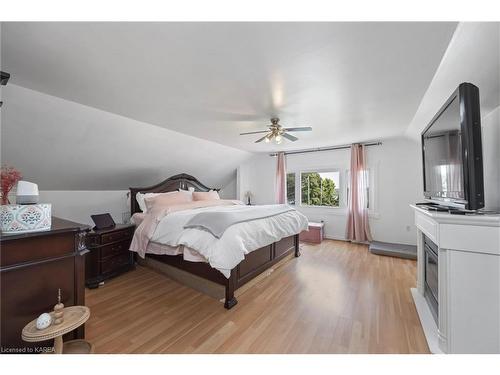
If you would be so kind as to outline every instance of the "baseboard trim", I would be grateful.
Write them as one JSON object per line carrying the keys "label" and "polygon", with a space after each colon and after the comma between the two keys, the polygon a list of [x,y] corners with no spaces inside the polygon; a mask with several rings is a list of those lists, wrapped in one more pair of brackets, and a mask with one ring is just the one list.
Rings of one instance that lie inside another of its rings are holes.
{"label": "baseboard trim", "polygon": [[340,237],[334,236],[326,235],[325,234],[324,239],[333,240],[342,241],[347,242],[347,241],[344,237]]}

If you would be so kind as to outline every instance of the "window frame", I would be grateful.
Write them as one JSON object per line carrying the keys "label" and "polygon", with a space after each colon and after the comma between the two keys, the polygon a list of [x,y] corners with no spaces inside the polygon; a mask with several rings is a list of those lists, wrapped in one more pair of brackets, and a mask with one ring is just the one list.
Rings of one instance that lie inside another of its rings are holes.
{"label": "window frame", "polygon": [[[341,168],[337,167],[333,167],[331,168],[322,168],[301,170],[298,172],[294,172],[290,171],[290,173],[295,173],[295,201],[297,207],[297,195],[299,198],[299,206],[305,208],[316,208],[334,210],[338,210],[345,209],[346,205],[345,204],[346,202],[344,198],[344,184],[345,186],[344,177]],[[333,172],[339,172],[339,185],[338,189],[339,193],[339,206],[315,205],[302,204],[302,173],[331,173]]]}
{"label": "window frame", "polygon": [[[378,174],[379,164],[377,163],[373,165],[368,165],[369,190],[368,195],[369,203],[368,212],[369,216],[375,218],[379,218],[378,205],[378,196],[377,192],[378,188]],[[350,170],[346,168],[345,173],[346,181],[345,185],[346,203],[347,207],[347,202],[350,185]]]}

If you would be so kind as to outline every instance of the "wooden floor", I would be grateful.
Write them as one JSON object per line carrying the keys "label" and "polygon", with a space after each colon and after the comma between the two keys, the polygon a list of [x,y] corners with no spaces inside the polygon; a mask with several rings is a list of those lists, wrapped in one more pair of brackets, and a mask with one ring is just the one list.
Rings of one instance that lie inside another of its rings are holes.
{"label": "wooden floor", "polygon": [[367,246],[327,240],[320,245],[302,245],[302,257],[292,259],[238,297],[239,304],[231,310],[225,310],[220,302],[175,282],[158,273],[142,267],[109,281],[98,289],[87,290],[86,301],[91,310],[91,317],[86,326],[86,338],[94,343],[96,353],[425,353],[429,352],[409,289],[415,286],[416,261],[373,255],[367,251]]}

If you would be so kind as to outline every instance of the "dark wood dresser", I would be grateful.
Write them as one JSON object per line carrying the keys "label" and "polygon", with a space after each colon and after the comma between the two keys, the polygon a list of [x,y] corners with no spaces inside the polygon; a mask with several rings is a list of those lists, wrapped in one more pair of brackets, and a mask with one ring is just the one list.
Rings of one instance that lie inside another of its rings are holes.
{"label": "dark wood dresser", "polygon": [[134,258],[133,253],[129,249],[135,228],[133,224],[116,224],[113,228],[90,231],[86,237],[86,243],[87,247],[90,252],[86,258],[86,286],[90,288],[94,288],[98,287],[100,282],[130,270],[134,268]]}
{"label": "dark wood dresser", "polygon": [[[36,353],[37,349],[53,345],[52,341],[33,343],[24,342],[21,337],[21,333],[24,326],[44,312],[51,312],[57,301],[58,289],[61,288],[62,300],[65,306],[85,305],[85,297],[84,274],[86,246],[84,237],[88,227],[77,223],[53,217],[51,230],[47,231],[18,234],[4,234],[0,235],[1,332],[0,353]],[[84,338],[84,330],[83,326],[69,335],[66,339]]]}

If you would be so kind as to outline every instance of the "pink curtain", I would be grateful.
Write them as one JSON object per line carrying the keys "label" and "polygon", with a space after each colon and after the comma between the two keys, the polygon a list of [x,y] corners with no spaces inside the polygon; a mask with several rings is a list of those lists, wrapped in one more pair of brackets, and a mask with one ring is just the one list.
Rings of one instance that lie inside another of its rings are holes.
{"label": "pink curtain", "polygon": [[353,144],[351,148],[350,186],[348,200],[348,215],[346,233],[346,238],[351,241],[362,242],[372,241],[372,238],[369,226],[367,202],[368,202],[368,173],[366,163],[365,145]]}
{"label": "pink curtain", "polygon": [[285,156],[283,152],[279,152],[277,155],[276,181],[276,192],[275,190],[276,203],[281,204],[286,204],[286,167]]}

